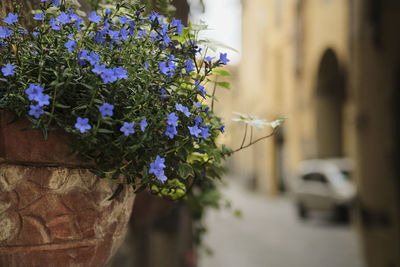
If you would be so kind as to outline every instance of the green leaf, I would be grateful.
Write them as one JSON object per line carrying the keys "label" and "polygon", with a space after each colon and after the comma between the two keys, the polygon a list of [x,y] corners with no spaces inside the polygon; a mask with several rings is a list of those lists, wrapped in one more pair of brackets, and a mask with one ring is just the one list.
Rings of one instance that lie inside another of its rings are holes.
{"label": "green leaf", "polygon": [[217,85],[221,87],[225,88],[229,90],[230,88],[230,83],[228,82],[216,82]]}
{"label": "green leaf", "polygon": [[103,121],[102,122],[110,126],[112,126],[112,121],[111,121],[107,119],[103,119]]}
{"label": "green leaf", "polygon": [[214,69],[213,72],[214,73],[220,76],[225,77],[229,77],[233,76],[229,71],[222,69]]}
{"label": "green leaf", "polygon": [[68,106],[58,103],[57,102],[55,106],[62,109],[67,109],[72,107]]}
{"label": "green leaf", "polygon": [[200,40],[199,39],[198,44],[203,44],[213,51],[215,52],[219,49],[217,48],[222,48],[230,50],[238,53],[238,50],[235,49],[219,41],[209,38],[208,39]]}
{"label": "green leaf", "polygon": [[48,132],[47,128],[43,128],[41,129],[44,140],[47,140],[48,136]]}
{"label": "green leaf", "polygon": [[115,133],[113,131],[106,129],[101,129],[103,128],[96,130],[100,133]]}
{"label": "green leaf", "polygon": [[201,31],[208,30],[208,25],[202,24],[196,24],[189,22],[189,28],[195,31]]}
{"label": "green leaf", "polygon": [[80,110],[88,108],[87,107],[87,105],[83,105],[81,106],[76,107],[72,110]]}
{"label": "green leaf", "polygon": [[95,89],[94,88],[94,86],[84,83],[82,83],[80,84],[87,88],[91,90]]}
{"label": "green leaf", "polygon": [[94,102],[101,105],[102,104],[104,104],[102,103],[104,102],[99,99],[94,99],[94,101],[92,102]]}
{"label": "green leaf", "polygon": [[188,176],[192,176],[194,173],[193,169],[191,165],[184,163],[186,164],[179,164],[179,168],[178,173],[181,178],[187,178]]}
{"label": "green leaf", "polygon": [[237,218],[242,218],[243,216],[242,211],[238,209],[235,209],[234,212],[234,216]]}
{"label": "green leaf", "polygon": [[108,200],[111,200],[115,198],[120,194],[123,189],[124,188],[122,184],[118,184],[118,186],[116,190],[115,190],[113,194]]}
{"label": "green leaf", "polygon": [[148,185],[144,184],[142,185],[135,191],[133,192],[136,194],[137,194],[143,191],[148,187],[146,186]]}

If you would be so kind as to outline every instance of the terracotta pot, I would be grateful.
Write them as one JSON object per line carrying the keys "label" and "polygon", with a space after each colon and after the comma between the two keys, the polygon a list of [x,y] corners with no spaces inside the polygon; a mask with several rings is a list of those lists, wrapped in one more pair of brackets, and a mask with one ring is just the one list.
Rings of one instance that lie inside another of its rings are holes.
{"label": "terracotta pot", "polygon": [[29,123],[25,121],[20,121],[14,124],[5,125],[12,118],[6,113],[0,111],[0,266],[14,267],[79,266],[85,267],[94,266],[104,266],[121,244],[125,235],[134,200],[132,189],[125,188],[118,197],[111,201],[106,200],[112,195],[116,185],[105,179],[99,179],[86,168],[89,163],[83,163],[77,157],[69,155],[69,151],[65,143],[66,137],[63,133],[50,132],[46,143],[38,130],[19,131]]}

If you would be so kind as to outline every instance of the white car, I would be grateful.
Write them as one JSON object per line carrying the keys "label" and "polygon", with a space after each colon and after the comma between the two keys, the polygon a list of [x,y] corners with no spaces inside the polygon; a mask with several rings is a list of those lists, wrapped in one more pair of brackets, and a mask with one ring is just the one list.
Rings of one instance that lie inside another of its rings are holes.
{"label": "white car", "polygon": [[354,184],[350,179],[350,175],[352,170],[351,161],[341,158],[339,159],[322,159],[308,160],[304,161],[300,164],[298,173],[294,187],[294,196],[296,203],[299,218],[305,219],[308,216],[310,211],[329,211],[333,212],[336,218],[340,220],[348,220],[349,216],[350,208],[356,196],[356,190]]}

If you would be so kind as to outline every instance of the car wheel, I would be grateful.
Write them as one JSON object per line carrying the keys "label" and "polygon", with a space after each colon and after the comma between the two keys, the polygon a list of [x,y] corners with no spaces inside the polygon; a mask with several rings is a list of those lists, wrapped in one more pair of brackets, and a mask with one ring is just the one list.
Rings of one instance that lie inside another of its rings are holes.
{"label": "car wheel", "polygon": [[305,220],[308,216],[308,212],[306,208],[303,203],[298,203],[297,206],[297,214],[300,219]]}

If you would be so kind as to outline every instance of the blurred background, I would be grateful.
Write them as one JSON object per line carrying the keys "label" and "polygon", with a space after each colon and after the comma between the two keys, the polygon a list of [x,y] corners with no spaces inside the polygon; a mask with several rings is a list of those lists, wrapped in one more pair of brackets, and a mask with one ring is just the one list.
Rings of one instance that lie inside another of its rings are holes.
{"label": "blurred background", "polygon": [[[232,47],[235,51],[222,48],[221,52],[228,52],[230,77],[231,91],[217,90],[218,101],[216,109],[226,120],[226,132],[222,141],[234,148],[240,146],[244,131],[243,125],[231,122],[232,111],[258,116],[272,120],[286,115],[284,126],[278,128],[273,136],[234,155],[227,163],[230,171],[221,187],[232,208],[208,211],[201,215],[207,229],[201,247],[197,247],[195,229],[200,229],[185,204],[169,202],[146,194],[138,194],[127,238],[109,266],[172,267],[237,267],[331,267],[400,267],[400,43],[400,1],[394,0],[173,0],[177,17],[185,23],[189,20],[210,25],[203,35]],[[0,5],[1,17],[10,9],[10,1],[1,0]],[[30,10],[41,1],[21,0]],[[231,209],[241,209],[241,218],[235,217]],[[273,129],[265,129],[263,133],[255,131],[255,137],[267,134]]]}

